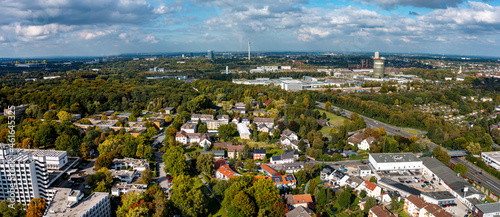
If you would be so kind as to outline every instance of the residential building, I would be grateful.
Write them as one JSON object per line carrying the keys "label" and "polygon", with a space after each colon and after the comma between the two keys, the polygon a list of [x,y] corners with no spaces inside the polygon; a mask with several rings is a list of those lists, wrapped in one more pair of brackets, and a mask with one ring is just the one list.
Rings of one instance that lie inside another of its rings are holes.
{"label": "residential building", "polygon": [[172,107],[166,107],[165,109],[164,107],[165,114],[169,114],[167,115],[174,114],[175,113],[175,109]]}
{"label": "residential building", "polygon": [[196,133],[197,131],[197,124],[195,123],[186,123],[182,125],[180,131],[183,131],[187,133]]}
{"label": "residential building", "polygon": [[46,163],[38,160],[28,153],[9,149],[6,144],[0,144],[0,178],[3,184],[0,188],[0,201],[7,200],[7,199],[27,205],[28,205],[32,198],[48,198],[49,175],[47,171]]}
{"label": "residential building", "polygon": [[327,165],[323,167],[320,173],[320,176],[321,180],[326,181],[327,181],[332,185],[336,185],[343,186],[347,184],[347,180],[349,179],[349,176],[341,171],[335,169]]}
{"label": "residential building", "polygon": [[17,119],[18,118],[22,117],[26,110],[30,105],[28,104],[24,104],[22,105],[16,106],[12,109],[8,109],[13,107],[5,108],[4,109],[3,115],[15,115]]}
{"label": "residential building", "polygon": [[202,123],[206,123],[205,122],[210,120],[214,120],[214,116],[213,115],[203,114],[192,114],[191,117],[191,121],[194,122],[198,122],[198,120],[201,120]]}
{"label": "residential building", "polygon": [[437,204],[431,203],[427,203],[421,198],[420,198],[416,195],[409,195],[409,196],[405,198],[404,209],[407,214],[411,217],[450,217],[454,216],[444,210],[439,206]]}
{"label": "residential building", "polygon": [[370,145],[375,141],[375,138],[373,137],[366,137],[364,133],[358,133],[348,138],[348,144],[353,146],[357,146],[358,149],[363,150],[368,150],[370,149]]}
{"label": "residential building", "polygon": [[135,178],[141,177],[141,173],[137,171],[124,170],[120,170],[110,169],[109,171],[111,174],[112,178],[116,178],[120,180],[122,182],[131,183],[133,182]]}
{"label": "residential building", "polygon": [[313,217],[314,213],[313,210],[310,209],[306,207],[300,206],[292,210],[287,213],[286,212],[286,217]]}
{"label": "residential building", "polygon": [[500,152],[498,151],[495,151],[491,152],[481,152],[481,157],[484,162],[488,165],[496,169],[496,170],[500,170]]}
{"label": "residential building", "polygon": [[361,165],[359,166],[358,167],[358,175],[361,177],[369,176],[372,175],[372,172],[370,168],[368,168],[370,167],[365,165]]}
{"label": "residential building", "polygon": [[251,133],[249,128],[248,128],[246,124],[242,123],[238,123],[237,125],[237,129],[239,133],[241,139],[250,139],[250,137]]}
{"label": "residential building", "polygon": [[268,127],[269,128],[273,128],[274,126],[274,119],[272,118],[254,118],[254,123],[258,126],[262,124]]}
{"label": "residential building", "polygon": [[127,169],[131,168],[136,171],[141,172],[149,168],[149,164],[147,160],[145,159],[144,159],[125,158],[121,159],[113,159],[113,166],[112,168],[116,170]]}
{"label": "residential building", "polygon": [[424,174],[428,174],[435,178],[436,178],[437,182],[441,183],[444,188],[461,202],[463,203],[471,209],[476,202],[474,201],[482,201],[487,197],[471,184],[462,178],[457,176],[455,172],[438,160],[434,158],[428,157],[424,157],[420,159],[423,161],[424,168],[423,171]]}
{"label": "residential building", "polygon": [[219,166],[219,167],[216,171],[216,178],[220,180],[227,180],[233,177],[234,176],[241,176],[241,175],[233,171],[228,164],[223,164]]}
{"label": "residential building", "polygon": [[288,129],[286,129],[282,132],[281,137],[282,139],[286,138],[287,139],[290,141],[298,140],[298,135],[294,132]]}
{"label": "residential building", "polygon": [[423,164],[421,159],[417,158],[414,154],[410,153],[369,153],[369,161],[370,163],[376,171],[399,171],[403,170],[414,171],[419,171],[423,169]]}
{"label": "residential building", "polygon": [[447,191],[436,191],[434,192],[422,192],[420,195],[420,196],[425,202],[439,205],[454,204],[456,204],[456,199],[452,194]]}
{"label": "residential building", "polygon": [[266,150],[262,149],[254,149],[253,152],[253,159],[256,160],[261,160],[265,158],[266,156]]}
{"label": "residential building", "polygon": [[241,123],[245,125],[245,126],[249,126],[251,122],[250,123],[250,118],[248,117],[242,117],[241,119]]}
{"label": "residential building", "polygon": [[221,159],[226,157],[225,152],[225,150],[212,150],[210,151],[199,151],[200,155],[203,154],[212,154],[214,155],[214,159]]}
{"label": "residential building", "polygon": [[285,175],[276,175],[272,177],[264,176],[266,177],[260,176],[256,176],[256,178],[271,179],[277,187],[278,189],[295,188],[296,186],[296,182],[297,182],[293,174],[289,174]]}
{"label": "residential building", "polygon": [[274,176],[281,176],[282,174],[278,172],[273,168],[266,164],[261,164],[260,167],[261,167],[260,171],[266,175],[269,176],[273,177]]}
{"label": "residential building", "polygon": [[295,160],[294,153],[292,152],[287,152],[280,154],[281,155],[271,157],[271,161],[270,159],[271,164],[278,164],[293,163]]}
{"label": "residential building", "polygon": [[221,124],[225,125],[229,124],[229,116],[227,115],[220,115],[219,114],[218,119],[221,123]]}
{"label": "residential building", "polygon": [[346,181],[346,185],[350,186],[353,189],[355,189],[365,181],[360,178],[356,176],[350,176]]}
{"label": "residential building", "polygon": [[305,163],[303,162],[296,162],[294,163],[290,163],[282,164],[282,170],[286,172],[287,173],[295,173],[299,171],[304,169]]}
{"label": "residential building", "polygon": [[284,196],[284,199],[286,204],[291,207],[296,208],[300,206],[310,208],[313,203],[314,202],[312,198],[311,194],[306,194],[296,195],[288,194]]}
{"label": "residential building", "polygon": [[137,192],[141,193],[145,192],[147,188],[147,184],[130,183],[124,182],[118,182],[120,183],[116,183],[111,189],[111,195],[116,196],[120,196],[124,194],[126,194],[130,192]]}
{"label": "residential building", "polygon": [[361,184],[355,189],[359,191],[365,190],[367,192],[367,196],[372,197],[376,197],[380,196],[381,192],[381,188],[375,184],[371,182],[365,180],[364,183]]}
{"label": "residential building", "polygon": [[206,122],[206,123],[208,130],[218,130],[219,126],[225,124],[219,120],[209,120],[207,121]]}
{"label": "residential building", "polygon": [[473,210],[473,215],[477,217],[492,217],[499,216],[500,214],[500,203],[496,202],[498,203],[482,204],[476,205]]}
{"label": "residential building", "polygon": [[32,155],[34,159],[46,164],[48,170],[59,170],[63,168],[68,162],[67,152],[65,151],[52,150],[30,149],[15,149],[13,150],[28,153]]}
{"label": "residential building", "polygon": [[243,150],[245,146],[243,145],[231,145],[227,147],[228,158],[235,158],[235,159],[239,157],[240,153],[242,153]]}
{"label": "residential building", "polygon": [[229,146],[233,144],[230,142],[220,142],[218,143],[214,143],[213,149],[215,149],[219,147],[221,149],[225,149]]}
{"label": "residential building", "polygon": [[188,133],[184,131],[180,131],[176,133],[176,138],[175,136],[176,141],[178,141],[183,144],[197,143],[201,146],[200,147],[210,146],[211,144],[210,134],[206,133]]}
{"label": "residential building", "polygon": [[390,212],[386,209],[383,207],[378,205],[373,207],[369,210],[368,216],[371,217],[395,217],[395,215]]}
{"label": "residential building", "polygon": [[326,119],[318,119],[317,122],[317,124],[323,127],[328,126],[330,126],[330,124],[328,120]]}
{"label": "residential building", "polygon": [[68,216],[75,217],[111,217],[111,205],[110,200],[109,193],[105,192],[95,192],[88,196],[87,198],[83,199],[84,195],[83,193],[77,190],[73,190],[68,188],[54,188],[52,191],[54,192],[53,196],[47,204],[47,207],[43,216],[46,217],[64,217]]}

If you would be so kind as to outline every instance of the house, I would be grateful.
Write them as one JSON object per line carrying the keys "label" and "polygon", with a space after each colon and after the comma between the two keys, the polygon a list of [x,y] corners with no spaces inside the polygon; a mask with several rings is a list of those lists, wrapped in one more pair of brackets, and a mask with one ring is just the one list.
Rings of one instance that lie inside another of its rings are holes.
{"label": "house", "polygon": [[350,176],[346,181],[346,185],[350,186],[353,189],[355,189],[365,181],[360,178],[356,176]]}
{"label": "house", "polygon": [[271,179],[278,189],[283,190],[281,189],[291,188],[295,188],[296,186],[296,182],[297,182],[293,174],[288,174],[286,175],[276,175],[272,177],[266,176],[255,176],[255,178],[267,179]]}
{"label": "house", "polygon": [[220,115],[219,114],[218,119],[221,123],[221,124],[225,125],[229,124],[229,116],[227,115]]}
{"label": "house", "polygon": [[254,123],[258,126],[262,124],[263,125],[267,126],[269,128],[273,128],[274,126],[274,119],[272,118],[254,118]]}
{"label": "house", "polygon": [[240,120],[239,117],[234,117],[232,121],[232,123],[238,124]]}
{"label": "house", "polygon": [[137,172],[139,171],[120,170],[110,169],[111,176],[112,178],[116,178],[120,180],[122,182],[132,183],[135,178],[140,177],[141,177],[141,173]]}
{"label": "house", "polygon": [[200,147],[210,146],[211,144],[210,134],[206,133],[188,133],[184,131],[180,131],[176,133],[176,138],[175,136],[176,141],[177,141],[183,144],[199,143]]}
{"label": "house", "polygon": [[294,163],[290,163],[282,164],[282,170],[286,172],[287,173],[295,173],[303,169],[304,169],[305,163],[303,162],[296,162]]}
{"label": "house", "polygon": [[214,159],[220,159],[225,158],[225,150],[213,150],[209,151],[199,151],[200,155],[203,154],[212,154],[214,155]]}
{"label": "house", "polygon": [[336,170],[330,167],[330,166],[326,166],[321,170],[320,177],[321,179],[325,181],[327,181],[332,185],[336,186],[337,185],[341,186],[345,186],[349,177],[348,175],[338,170]]}
{"label": "house", "polygon": [[125,169],[125,170],[130,168],[136,171],[141,172],[149,168],[149,164],[147,160],[145,159],[137,159],[129,158],[125,158],[123,159],[113,159],[113,169],[118,170]]}
{"label": "house", "polygon": [[130,192],[136,192],[143,193],[145,192],[147,188],[147,184],[141,184],[133,183],[122,182],[115,184],[111,189],[111,195],[116,196],[118,196],[129,193]]}
{"label": "house", "polygon": [[323,127],[328,126],[330,125],[327,119],[318,119],[317,122],[317,124]]}
{"label": "house", "polygon": [[287,138],[291,141],[296,140],[298,140],[298,135],[294,132],[288,129],[286,129],[282,132],[281,136],[283,139],[283,137]]}
{"label": "house", "polygon": [[373,207],[369,210],[369,212],[368,216],[371,217],[395,217],[395,215],[390,212],[386,209],[383,207],[378,205]]}
{"label": "house", "polygon": [[196,133],[197,131],[197,124],[195,123],[186,123],[182,125],[180,131],[185,131],[187,133]]}
{"label": "house", "polygon": [[286,217],[313,217],[314,213],[313,210],[310,209],[306,207],[300,206],[292,210],[287,213],[286,212]]}
{"label": "house", "polygon": [[348,144],[353,146],[357,146],[358,149],[363,150],[368,150],[370,149],[370,145],[375,141],[375,138],[374,137],[370,137],[366,138],[367,137],[363,134],[365,133],[358,133],[348,138]]}
{"label": "house", "polygon": [[294,149],[298,149],[298,138],[297,134],[290,130],[287,129],[282,132],[280,140],[280,144],[283,146],[290,147]]}
{"label": "house", "polygon": [[250,139],[250,137],[251,133],[249,128],[248,128],[246,124],[242,123],[238,123],[237,125],[237,129],[239,133],[241,139]]}
{"label": "house", "polygon": [[270,162],[272,163],[270,164],[278,164],[293,163],[295,160],[294,153],[292,152],[285,152],[280,155],[272,157],[271,158]]}
{"label": "house", "polygon": [[267,126],[263,124],[259,124],[261,125],[257,125],[257,131],[262,132],[268,133],[268,134],[272,136],[272,132],[271,134],[272,128],[270,128]]}
{"label": "house", "polygon": [[453,215],[442,209],[439,205],[431,203],[427,203],[421,198],[420,198],[416,195],[409,195],[409,196],[405,198],[404,209],[407,214],[411,217],[452,217]]}
{"label": "house", "polygon": [[225,149],[229,146],[233,144],[230,142],[220,142],[218,143],[214,143],[213,148],[214,149],[220,148],[221,149]]}
{"label": "house", "polygon": [[243,145],[231,145],[227,147],[228,157],[229,158],[236,158],[234,159],[238,158],[238,157],[243,150],[245,146]]}
{"label": "house", "polygon": [[175,113],[175,109],[172,107],[166,107],[165,109],[164,107],[165,114],[170,114],[168,115],[173,114]]}
{"label": "house", "polygon": [[244,124],[246,125],[244,126],[249,126],[250,124],[250,118],[248,117],[242,117],[241,119],[241,123]]}
{"label": "house", "polygon": [[[263,117],[270,114],[268,113],[270,112],[268,112],[264,110],[256,110],[258,111],[254,111],[253,114],[254,116],[258,116]],[[255,123],[255,120],[254,121]]]}
{"label": "house", "polygon": [[272,176],[270,177],[277,175],[277,176],[281,176],[282,174],[278,172],[273,168],[266,164],[261,164],[261,169],[260,171],[268,176]]}
{"label": "house", "polygon": [[300,206],[310,208],[313,203],[314,202],[311,195],[310,194],[306,194],[296,195],[287,194],[284,198],[285,202],[288,206],[296,208]]}
{"label": "house", "polygon": [[199,120],[203,123],[210,120],[214,120],[214,116],[213,115],[203,114],[192,114],[191,117],[191,121],[196,122]]}
{"label": "house", "polygon": [[241,102],[236,102],[238,103],[235,103],[234,107],[240,109],[245,109],[245,105],[246,107],[245,103]]}
{"label": "house", "polygon": [[369,166],[364,165],[360,165],[359,167],[358,165],[358,175],[361,177],[370,176],[372,171],[371,170],[369,167]]}
{"label": "house", "polygon": [[219,167],[216,171],[216,178],[220,180],[227,180],[233,177],[234,176],[241,176],[241,175],[233,171],[228,164],[223,164],[219,166]]}
{"label": "house", "polygon": [[256,160],[261,160],[265,158],[266,156],[266,150],[262,149],[254,149],[253,152],[253,159]]}
{"label": "house", "polygon": [[360,184],[356,189],[357,190],[360,192],[363,190],[365,190],[367,192],[367,196],[372,197],[376,197],[380,196],[381,192],[381,188],[375,184],[371,182],[365,180],[364,183]]}

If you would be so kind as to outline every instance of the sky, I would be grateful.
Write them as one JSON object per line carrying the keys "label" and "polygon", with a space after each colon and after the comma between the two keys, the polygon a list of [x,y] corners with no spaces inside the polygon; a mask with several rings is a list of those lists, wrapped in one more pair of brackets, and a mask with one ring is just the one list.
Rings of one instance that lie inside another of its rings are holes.
{"label": "sky", "polygon": [[129,53],[173,52],[203,52],[210,49],[216,52],[233,51],[246,51],[248,40],[252,43],[251,51],[309,51],[339,53],[354,52],[420,53],[491,56],[500,57],[500,0],[478,0],[474,1],[454,0],[235,0],[176,0],[172,1],[156,0],[3,0],[0,6],[0,57],[86,56],[102,56]]}

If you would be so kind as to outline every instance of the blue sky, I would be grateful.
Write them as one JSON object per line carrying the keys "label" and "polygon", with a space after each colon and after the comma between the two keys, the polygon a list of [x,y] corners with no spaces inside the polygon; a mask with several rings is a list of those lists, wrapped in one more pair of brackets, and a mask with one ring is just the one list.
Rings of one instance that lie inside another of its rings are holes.
{"label": "blue sky", "polygon": [[91,55],[112,55],[124,53],[167,52],[193,52],[211,50],[220,51],[246,51],[248,38],[252,41],[252,51],[320,51],[337,53],[348,52],[371,51],[389,52],[500,56],[500,1],[426,0],[323,0],[319,1],[305,0],[179,0],[172,1],[153,0],[4,0],[0,8],[0,57],[78,56]]}

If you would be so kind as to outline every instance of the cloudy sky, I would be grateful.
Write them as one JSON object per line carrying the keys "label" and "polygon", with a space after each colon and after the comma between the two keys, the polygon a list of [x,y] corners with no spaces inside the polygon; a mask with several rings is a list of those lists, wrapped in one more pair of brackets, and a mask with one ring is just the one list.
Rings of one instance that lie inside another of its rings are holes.
{"label": "cloudy sky", "polygon": [[217,51],[246,51],[248,38],[252,43],[252,51],[325,51],[337,53],[346,52],[371,51],[407,53],[422,53],[500,56],[500,0],[478,0],[474,1],[454,0],[186,0],[167,1],[161,0],[3,0],[0,6],[0,57],[69,56],[100,55],[143,52],[196,52],[211,49]]}

